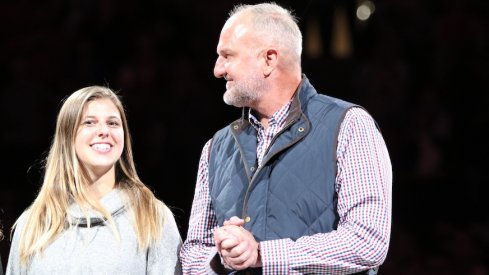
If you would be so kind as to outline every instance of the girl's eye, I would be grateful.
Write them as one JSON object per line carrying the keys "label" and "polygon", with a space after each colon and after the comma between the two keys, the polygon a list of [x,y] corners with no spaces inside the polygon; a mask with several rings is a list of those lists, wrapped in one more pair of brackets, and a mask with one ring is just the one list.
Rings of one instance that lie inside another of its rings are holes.
{"label": "girl's eye", "polygon": [[121,124],[117,121],[109,121],[107,124],[112,127],[117,127]]}
{"label": "girl's eye", "polygon": [[86,120],[81,124],[89,126],[94,125],[95,125],[96,122],[93,120]]}

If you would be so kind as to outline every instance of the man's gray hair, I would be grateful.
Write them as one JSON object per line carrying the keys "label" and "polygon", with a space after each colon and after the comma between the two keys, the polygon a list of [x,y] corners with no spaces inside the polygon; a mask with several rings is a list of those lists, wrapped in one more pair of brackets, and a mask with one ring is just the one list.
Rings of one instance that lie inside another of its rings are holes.
{"label": "man's gray hair", "polygon": [[263,37],[266,41],[270,41],[276,46],[280,47],[292,57],[292,59],[300,64],[300,59],[302,51],[302,35],[297,23],[298,21],[292,12],[280,6],[273,2],[253,5],[236,5],[233,10],[229,13],[230,17],[240,14],[249,12],[252,15],[251,20],[254,29],[259,37]]}

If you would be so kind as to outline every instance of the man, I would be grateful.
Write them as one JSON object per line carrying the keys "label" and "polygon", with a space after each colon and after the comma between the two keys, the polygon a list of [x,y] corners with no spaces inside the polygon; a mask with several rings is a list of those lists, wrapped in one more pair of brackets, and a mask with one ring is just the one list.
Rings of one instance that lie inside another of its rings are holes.
{"label": "man", "polygon": [[227,80],[224,102],[243,109],[243,117],[217,132],[204,146],[199,165],[198,176],[187,238],[180,252],[185,274],[222,274],[235,272],[241,274],[374,274],[386,257],[389,243],[391,220],[391,194],[392,174],[390,160],[384,141],[371,116],[361,107],[341,100],[318,94],[301,70],[300,63],[302,36],[293,16],[279,5],[267,4],[236,6],[222,30],[217,48],[218,57],[214,69],[215,76]]}

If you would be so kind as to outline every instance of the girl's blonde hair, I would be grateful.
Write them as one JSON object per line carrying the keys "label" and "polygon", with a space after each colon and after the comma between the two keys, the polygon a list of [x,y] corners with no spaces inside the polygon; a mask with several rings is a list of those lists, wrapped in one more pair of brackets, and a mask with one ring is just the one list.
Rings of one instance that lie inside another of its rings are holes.
{"label": "girl's blonde hair", "polygon": [[[124,148],[121,156],[115,165],[116,181],[129,202],[129,208],[132,213],[139,249],[143,250],[147,248],[160,237],[165,220],[163,208],[165,207],[163,203],[155,197],[152,191],[142,183],[136,172],[131,145],[131,139],[123,106],[118,96],[109,88],[98,86],[91,86],[79,90],[70,95],[64,102],[58,114],[55,133],[49,153],[45,161],[45,170],[42,186],[35,200],[26,211],[26,222],[20,234],[19,247],[21,262],[26,263],[31,256],[40,253],[55,240],[58,235],[72,225],[67,210],[71,200],[83,207],[88,220],[88,208],[93,208],[102,214],[108,221],[118,240],[119,236],[110,213],[96,200],[92,199],[88,196],[88,187],[90,183],[90,178],[84,165],[78,160],[75,150],[75,140],[84,107],[88,102],[99,99],[107,98],[111,100],[119,111],[124,131]],[[17,225],[18,220],[13,228]]]}

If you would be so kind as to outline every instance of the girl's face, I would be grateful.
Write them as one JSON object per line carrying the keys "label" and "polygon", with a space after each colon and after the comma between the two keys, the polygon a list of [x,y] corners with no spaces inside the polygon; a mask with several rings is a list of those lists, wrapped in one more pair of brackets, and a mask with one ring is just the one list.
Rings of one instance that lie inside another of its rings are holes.
{"label": "girl's face", "polygon": [[80,124],[77,131],[75,141],[75,148],[78,159],[94,176],[100,176],[114,169],[116,163],[121,156],[124,146],[124,131],[120,114],[117,108],[111,100],[106,98],[89,101],[84,107]]}

